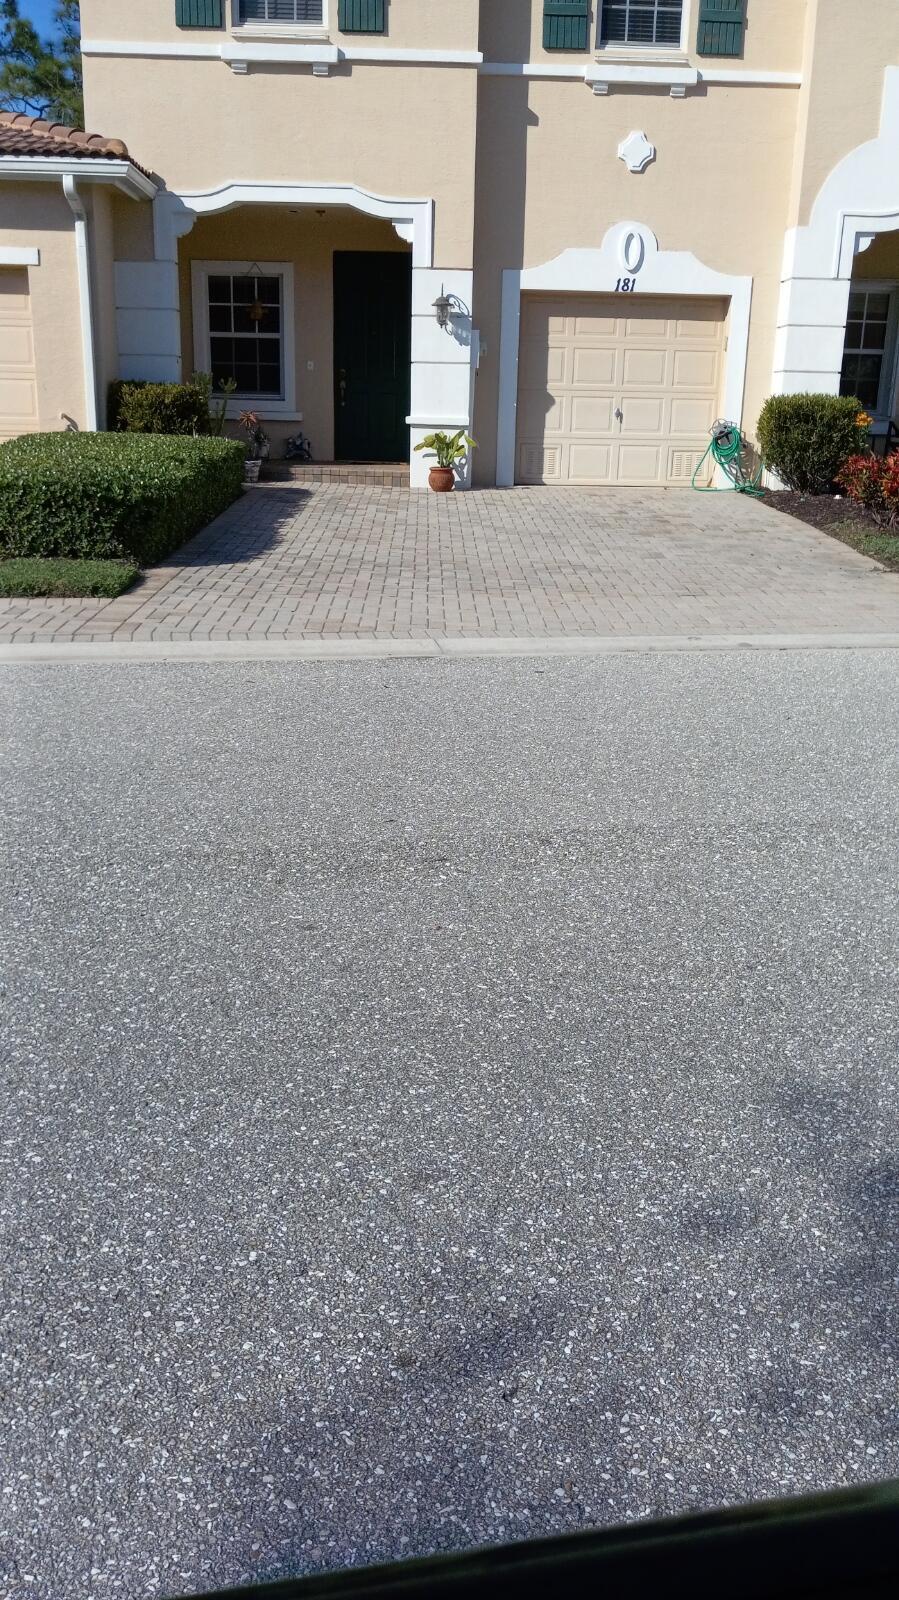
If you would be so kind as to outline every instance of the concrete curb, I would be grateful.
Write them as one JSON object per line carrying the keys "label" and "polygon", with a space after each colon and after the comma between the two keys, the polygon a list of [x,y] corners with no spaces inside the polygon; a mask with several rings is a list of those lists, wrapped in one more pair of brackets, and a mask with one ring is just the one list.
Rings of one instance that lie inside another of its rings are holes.
{"label": "concrete curb", "polygon": [[0,664],[104,662],[151,662],[298,661],[422,659],[494,657],[599,656],[650,653],[701,653],[706,652],[899,649],[899,632],[884,634],[761,634],[658,636],[579,636],[500,638],[472,638],[285,640],[50,642],[0,645]]}

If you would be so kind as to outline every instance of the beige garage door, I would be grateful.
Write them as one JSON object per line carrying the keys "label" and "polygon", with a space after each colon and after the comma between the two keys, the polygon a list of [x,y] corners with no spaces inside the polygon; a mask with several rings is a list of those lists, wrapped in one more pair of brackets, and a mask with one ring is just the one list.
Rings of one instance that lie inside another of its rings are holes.
{"label": "beige garage door", "polygon": [[37,391],[30,301],[27,269],[23,267],[0,267],[0,438],[7,438],[34,430],[38,424]]}
{"label": "beige garage door", "polygon": [[719,299],[604,296],[531,296],[522,299],[517,436],[517,481],[526,484],[602,484],[654,486],[687,484],[709,441],[708,430],[719,414],[727,302]]}

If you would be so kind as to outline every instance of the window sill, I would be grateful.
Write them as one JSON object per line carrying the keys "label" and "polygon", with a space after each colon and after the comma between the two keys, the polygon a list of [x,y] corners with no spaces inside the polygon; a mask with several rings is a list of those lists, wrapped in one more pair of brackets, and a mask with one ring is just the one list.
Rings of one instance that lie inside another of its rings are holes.
{"label": "window sill", "polygon": [[311,25],[266,23],[267,24],[240,24],[231,29],[232,38],[236,41],[243,40],[280,42],[284,40],[297,40],[330,43],[330,36],[327,30],[316,24]]}
{"label": "window sill", "polygon": [[623,66],[646,65],[685,67],[690,65],[690,59],[686,53],[677,49],[661,50],[651,46],[639,47],[605,46],[597,48],[595,58],[598,63],[619,65]]}

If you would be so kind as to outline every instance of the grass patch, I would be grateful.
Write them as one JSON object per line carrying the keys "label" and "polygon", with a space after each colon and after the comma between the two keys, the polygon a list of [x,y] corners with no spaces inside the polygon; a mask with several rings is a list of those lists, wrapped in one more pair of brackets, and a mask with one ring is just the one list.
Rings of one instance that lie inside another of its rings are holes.
{"label": "grass patch", "polygon": [[20,557],[0,561],[0,597],[49,597],[116,598],[131,586],[140,574],[136,566],[113,560],[79,560],[75,559]]}
{"label": "grass patch", "polygon": [[793,516],[893,571],[899,571],[899,528],[885,528],[879,525],[869,509],[845,497],[832,494],[810,495],[798,492],[767,490],[764,496],[764,503],[779,512]]}
{"label": "grass patch", "polygon": [[859,528],[857,524],[847,522],[830,527],[827,531],[860,553],[873,559],[893,571],[899,571],[899,532],[880,531],[870,532]]}

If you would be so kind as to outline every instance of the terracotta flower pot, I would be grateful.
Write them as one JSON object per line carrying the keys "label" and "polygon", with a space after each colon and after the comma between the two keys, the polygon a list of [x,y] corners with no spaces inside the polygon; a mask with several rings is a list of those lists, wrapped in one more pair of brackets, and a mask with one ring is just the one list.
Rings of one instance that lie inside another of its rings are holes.
{"label": "terracotta flower pot", "polygon": [[455,474],[453,468],[440,466],[430,468],[429,475],[429,483],[432,490],[438,493],[445,493],[453,491],[455,482]]}

